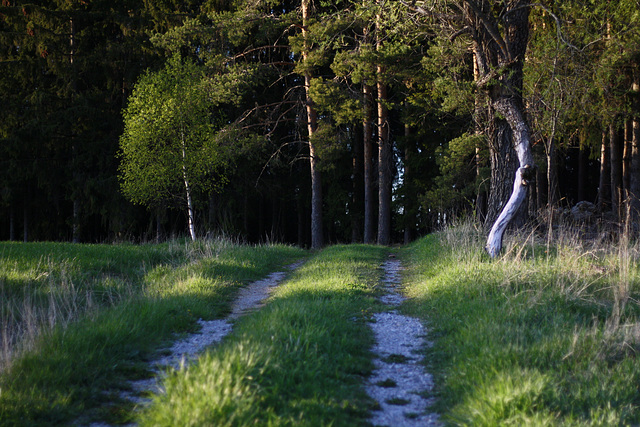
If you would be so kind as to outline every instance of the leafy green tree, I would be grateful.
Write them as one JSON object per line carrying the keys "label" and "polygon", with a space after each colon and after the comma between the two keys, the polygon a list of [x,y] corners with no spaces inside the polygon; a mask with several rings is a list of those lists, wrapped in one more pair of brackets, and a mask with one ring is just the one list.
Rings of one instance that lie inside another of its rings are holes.
{"label": "leafy green tree", "polygon": [[227,161],[220,137],[216,132],[220,126],[220,117],[212,117],[209,85],[202,68],[189,61],[183,61],[176,54],[161,71],[146,73],[137,83],[124,112],[125,129],[121,139],[121,165],[122,189],[127,198],[136,203],[151,207],[168,202],[179,202],[186,208],[190,238],[196,240],[195,221],[194,192],[207,193],[224,182],[222,170]]}

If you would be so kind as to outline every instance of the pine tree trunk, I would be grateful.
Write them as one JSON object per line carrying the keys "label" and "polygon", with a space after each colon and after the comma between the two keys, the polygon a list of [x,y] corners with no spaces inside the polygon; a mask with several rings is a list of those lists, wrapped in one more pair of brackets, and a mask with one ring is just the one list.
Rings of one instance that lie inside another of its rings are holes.
{"label": "pine tree trunk", "polygon": [[620,139],[615,125],[611,124],[609,127],[610,149],[611,177],[611,209],[615,219],[615,221],[620,221],[621,215],[620,217],[622,185],[622,170],[621,147]]}
{"label": "pine tree trunk", "polygon": [[600,159],[600,172],[598,192],[598,200],[597,207],[600,212],[605,212],[609,209],[611,200],[611,170],[608,132],[604,130],[602,132],[601,152]]}
{"label": "pine tree trunk", "polygon": [[[310,71],[304,71],[307,123],[309,141],[311,184],[312,199],[311,204],[311,249],[319,249],[323,246],[322,209],[322,190],[321,175],[319,169],[319,160],[312,140],[317,128],[317,113],[309,92],[312,75]],[[310,47],[308,39],[307,28],[311,14],[311,0],[302,0],[302,33],[305,45],[302,54],[302,59],[306,62],[308,58]]]}
{"label": "pine tree trunk", "polygon": [[517,156],[513,147],[511,131],[507,122],[503,119],[495,118],[495,111],[490,111],[490,124],[489,147],[491,176],[487,212],[485,226],[489,229],[495,222],[501,211],[508,201],[512,191],[513,181],[518,165],[517,160]]}
{"label": "pine tree trunk", "polygon": [[[387,87],[384,81],[384,67],[379,63],[376,68],[377,78],[377,87],[378,97],[377,101],[378,115],[378,225],[377,243],[381,245],[389,245],[391,238],[391,217],[392,155],[387,102]],[[379,12],[376,21],[376,47],[377,51],[381,51],[382,47],[381,21],[382,19],[381,12]]]}
{"label": "pine tree trunk", "polygon": [[578,201],[583,201],[586,197],[586,190],[585,192],[586,184],[587,156],[585,145],[584,136],[581,132],[580,136],[579,147],[578,174]]}
{"label": "pine tree trunk", "polygon": [[364,211],[363,200],[364,202],[364,175],[363,171],[364,167],[363,139],[359,129],[356,129],[352,152],[352,192],[349,212],[351,219],[351,226],[352,230],[351,241],[354,243],[362,242],[363,237],[362,218]]}
{"label": "pine tree trunk", "polygon": [[[486,220],[487,214],[487,195],[486,186],[480,182],[481,176],[481,168],[482,160],[480,155],[481,147],[477,144],[475,152],[475,158],[476,180],[478,185],[475,208],[476,210],[476,218],[482,223]],[[486,123],[488,116],[486,101],[486,94],[482,91],[476,91],[474,99],[474,132],[476,136],[482,135],[485,131],[485,127],[482,123]],[[474,82],[478,81],[480,77],[480,72],[478,63],[479,45],[474,42],[473,47],[474,51],[473,60]]]}
{"label": "pine tree trunk", "polygon": [[[629,170],[629,193],[628,200],[629,206],[627,210],[628,214],[627,223],[634,235],[638,237],[639,229],[638,222],[640,219],[640,100],[636,99],[633,108],[633,116],[631,120],[631,154]],[[632,91],[637,97],[640,93],[640,72],[636,69],[634,73],[634,80],[632,86]]]}
{"label": "pine tree trunk", "polygon": [[373,173],[373,112],[372,89],[370,85],[364,83],[363,88],[364,113],[363,124],[363,148],[364,170],[364,243],[369,244],[375,243],[374,215],[375,209],[375,205]]}

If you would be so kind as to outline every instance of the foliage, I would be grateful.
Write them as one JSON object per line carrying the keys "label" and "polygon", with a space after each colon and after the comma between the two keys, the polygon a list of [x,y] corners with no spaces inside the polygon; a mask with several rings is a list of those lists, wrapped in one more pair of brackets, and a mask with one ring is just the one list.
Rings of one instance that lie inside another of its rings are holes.
{"label": "foliage", "polygon": [[226,162],[225,153],[214,136],[224,118],[211,117],[212,104],[207,87],[209,83],[199,67],[174,56],[162,71],[146,73],[136,85],[124,114],[125,128],[121,141],[122,158],[121,171],[123,191],[128,198],[136,203],[153,206],[177,199],[181,201],[185,200],[182,189],[187,178],[193,190],[207,193],[225,181],[221,175],[216,183],[214,179]]}

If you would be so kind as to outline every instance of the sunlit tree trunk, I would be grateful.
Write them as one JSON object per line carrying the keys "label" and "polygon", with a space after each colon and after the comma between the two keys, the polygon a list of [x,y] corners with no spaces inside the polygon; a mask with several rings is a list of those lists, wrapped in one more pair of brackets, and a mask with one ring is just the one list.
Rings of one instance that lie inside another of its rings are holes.
{"label": "sunlit tree trunk", "polygon": [[[636,236],[638,233],[638,222],[640,219],[640,100],[636,99],[633,106],[633,116],[631,120],[631,149],[629,171],[629,188],[628,201],[629,205],[627,211],[628,215],[627,219],[627,223]],[[634,72],[634,78],[632,86],[632,91],[636,96],[640,95],[640,70],[636,69]]]}
{"label": "sunlit tree trunk", "polygon": [[[381,245],[389,245],[391,238],[391,202],[392,180],[392,155],[390,135],[389,116],[387,104],[387,86],[384,80],[384,75],[385,70],[383,65],[378,64],[376,68],[377,78],[377,87],[378,97],[377,101],[378,115],[378,228],[377,243]],[[382,49],[382,33],[381,24],[382,18],[381,11],[379,11],[376,20],[376,48],[379,53]]]}
{"label": "sunlit tree trunk", "polygon": [[375,201],[374,187],[373,166],[373,111],[372,90],[371,86],[365,83],[363,86],[364,116],[363,121],[363,140],[364,144],[363,148],[364,168],[364,243],[370,244],[375,243],[375,232],[374,223]]}
{"label": "sunlit tree trunk", "polygon": [[602,134],[600,156],[600,171],[598,193],[598,200],[597,207],[600,212],[604,212],[608,210],[611,200],[611,183],[610,154],[608,136],[608,132],[603,129]]}
{"label": "sunlit tree trunk", "polygon": [[192,194],[186,166],[186,143],[184,133],[184,131],[181,132],[182,154],[182,166],[183,180],[185,188],[187,208],[188,220],[188,228],[191,239],[194,241],[196,240],[195,225],[194,210],[192,198]]}
{"label": "sunlit tree trunk", "polygon": [[[317,113],[309,92],[312,75],[307,68],[304,73],[307,120],[309,143],[312,201],[311,202],[311,237],[312,241],[311,246],[314,250],[323,247],[322,206],[322,190],[321,175],[319,169],[319,161],[316,150],[313,143],[313,136],[317,129]],[[309,53],[311,47],[308,38],[308,26],[311,15],[311,0],[302,0],[302,32],[304,40],[304,46],[302,54],[303,61],[307,61]]]}

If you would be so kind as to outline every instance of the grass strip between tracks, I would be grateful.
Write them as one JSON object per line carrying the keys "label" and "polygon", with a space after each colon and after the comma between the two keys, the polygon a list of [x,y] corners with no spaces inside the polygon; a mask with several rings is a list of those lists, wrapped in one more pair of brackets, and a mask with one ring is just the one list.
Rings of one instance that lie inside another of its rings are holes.
{"label": "grass strip between tracks", "polygon": [[363,380],[372,370],[370,349],[374,339],[367,323],[377,303],[375,297],[379,292],[380,262],[387,250],[381,247],[351,245],[330,247],[318,253],[292,274],[289,280],[278,288],[269,303],[259,311],[239,319],[233,334],[205,354],[193,365],[169,375],[165,382],[167,393],[156,396],[152,405],[139,419],[140,425],[214,425],[218,426],[245,425],[342,425],[349,426],[365,424],[368,411],[374,403],[364,392]]}

